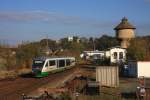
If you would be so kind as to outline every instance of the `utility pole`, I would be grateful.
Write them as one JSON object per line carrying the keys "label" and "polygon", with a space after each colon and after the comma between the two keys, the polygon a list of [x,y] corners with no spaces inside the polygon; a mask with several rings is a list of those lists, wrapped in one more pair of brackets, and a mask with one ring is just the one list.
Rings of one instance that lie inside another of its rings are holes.
{"label": "utility pole", "polygon": [[49,53],[49,48],[48,37],[48,33],[46,36],[46,55],[49,55],[50,51]]}
{"label": "utility pole", "polygon": [[95,42],[93,38],[93,48],[95,52]]}
{"label": "utility pole", "polygon": [[48,37],[48,35],[46,35],[46,41],[47,51],[49,48]]}

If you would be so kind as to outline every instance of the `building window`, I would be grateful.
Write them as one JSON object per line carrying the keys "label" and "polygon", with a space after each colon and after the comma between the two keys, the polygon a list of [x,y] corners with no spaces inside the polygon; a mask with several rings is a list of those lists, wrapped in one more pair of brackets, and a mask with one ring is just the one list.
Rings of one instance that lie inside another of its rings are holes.
{"label": "building window", "polygon": [[123,52],[120,52],[119,55],[119,59],[123,59]]}
{"label": "building window", "polygon": [[114,52],[114,59],[117,59],[117,52]]}

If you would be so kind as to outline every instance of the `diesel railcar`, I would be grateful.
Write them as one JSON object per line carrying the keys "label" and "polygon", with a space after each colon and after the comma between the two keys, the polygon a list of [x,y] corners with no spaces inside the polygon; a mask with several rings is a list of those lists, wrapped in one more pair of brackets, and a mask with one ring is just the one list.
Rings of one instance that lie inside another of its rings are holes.
{"label": "diesel railcar", "polygon": [[41,57],[33,59],[32,70],[33,75],[36,77],[41,77],[48,76],[48,74],[52,72],[56,72],[62,70],[73,67],[74,65],[75,67],[75,58],[73,57]]}

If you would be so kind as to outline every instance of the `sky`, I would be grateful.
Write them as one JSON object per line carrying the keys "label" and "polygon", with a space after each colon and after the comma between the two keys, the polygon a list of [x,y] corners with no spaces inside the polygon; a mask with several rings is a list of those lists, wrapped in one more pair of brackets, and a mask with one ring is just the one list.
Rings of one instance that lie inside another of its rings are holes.
{"label": "sky", "polygon": [[120,23],[120,22],[123,17],[127,17],[130,23],[132,23],[136,28],[136,35],[141,36],[146,35],[150,35],[150,0],[0,0],[0,42],[2,43],[17,44],[23,41],[39,41],[47,36],[51,39],[58,39],[69,36],[90,37],[99,37],[105,34],[106,35],[115,36],[115,31],[113,30],[116,25]]}

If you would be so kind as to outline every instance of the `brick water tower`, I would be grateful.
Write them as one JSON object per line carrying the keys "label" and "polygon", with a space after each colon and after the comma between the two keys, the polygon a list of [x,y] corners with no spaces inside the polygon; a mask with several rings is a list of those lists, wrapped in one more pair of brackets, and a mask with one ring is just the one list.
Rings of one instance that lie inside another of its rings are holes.
{"label": "brick water tower", "polygon": [[129,44],[129,42],[133,37],[134,39],[135,35],[134,31],[136,28],[128,22],[128,19],[124,17],[120,23],[120,24],[115,27],[114,30],[116,31],[116,35],[117,39],[121,42],[121,47],[124,48],[128,48]]}

